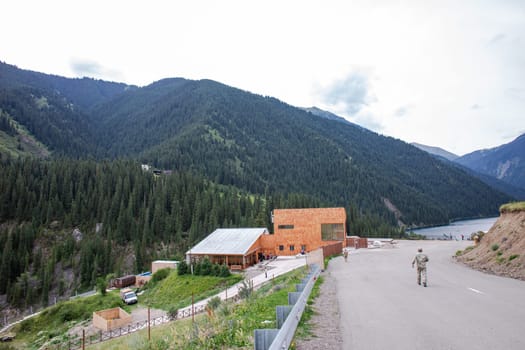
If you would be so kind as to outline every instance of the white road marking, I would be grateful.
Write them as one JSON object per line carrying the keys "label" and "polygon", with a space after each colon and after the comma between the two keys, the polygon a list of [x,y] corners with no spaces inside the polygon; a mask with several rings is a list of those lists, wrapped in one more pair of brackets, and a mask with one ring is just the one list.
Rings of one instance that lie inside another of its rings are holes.
{"label": "white road marking", "polygon": [[480,294],[484,294],[484,293],[476,289],[472,288],[469,287],[468,289],[473,292]]}

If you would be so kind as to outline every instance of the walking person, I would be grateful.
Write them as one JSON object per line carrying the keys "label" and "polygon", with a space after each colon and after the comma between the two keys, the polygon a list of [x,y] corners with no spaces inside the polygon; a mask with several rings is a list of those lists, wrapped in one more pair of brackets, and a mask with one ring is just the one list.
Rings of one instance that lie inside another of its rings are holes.
{"label": "walking person", "polygon": [[423,249],[422,248],[418,248],[418,252],[415,256],[412,262],[412,269],[416,263],[417,267],[417,282],[420,286],[422,282],[424,287],[427,287],[427,273],[426,264],[429,260],[428,256],[427,255],[423,253]]}
{"label": "walking person", "polygon": [[348,254],[348,250],[345,249],[343,253],[345,262],[347,262]]}

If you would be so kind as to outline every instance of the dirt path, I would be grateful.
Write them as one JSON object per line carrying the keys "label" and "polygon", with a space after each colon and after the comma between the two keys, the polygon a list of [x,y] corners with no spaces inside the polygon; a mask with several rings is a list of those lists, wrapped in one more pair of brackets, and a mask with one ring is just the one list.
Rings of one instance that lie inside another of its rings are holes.
{"label": "dirt path", "polygon": [[313,326],[313,336],[307,339],[296,339],[296,350],[314,350],[323,349],[338,350],[342,349],[342,339],[340,325],[340,315],[337,300],[338,300],[335,280],[329,269],[321,274],[324,280],[320,288],[320,294],[316,299],[313,306],[315,312],[308,323]]}

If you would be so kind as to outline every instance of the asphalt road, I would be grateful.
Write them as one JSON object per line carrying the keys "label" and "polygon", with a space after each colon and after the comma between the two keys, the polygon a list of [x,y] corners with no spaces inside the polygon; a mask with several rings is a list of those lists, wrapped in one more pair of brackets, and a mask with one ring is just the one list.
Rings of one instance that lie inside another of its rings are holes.
{"label": "asphalt road", "polygon": [[[463,249],[472,243],[459,241],[400,241],[396,248],[362,249],[351,252],[347,263],[340,257],[332,260],[328,270],[336,279],[344,349],[358,350],[433,349],[450,349],[459,350],[494,349],[525,350],[525,282],[486,274],[468,268],[454,261],[452,257],[458,249]],[[416,284],[416,273],[410,264],[419,246],[431,259],[427,265],[429,286],[425,288]]]}

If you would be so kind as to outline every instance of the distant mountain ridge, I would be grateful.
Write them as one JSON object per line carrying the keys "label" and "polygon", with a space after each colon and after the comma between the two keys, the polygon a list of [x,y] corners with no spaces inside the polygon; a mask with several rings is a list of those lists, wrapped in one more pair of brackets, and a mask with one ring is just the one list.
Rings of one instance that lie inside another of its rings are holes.
{"label": "distant mountain ridge", "polygon": [[428,153],[442,157],[448,160],[453,161],[459,157],[459,156],[451,152],[445,150],[439,147],[437,147],[429,146],[413,142],[410,144]]}
{"label": "distant mountain ridge", "polygon": [[481,150],[473,152],[458,158],[454,161],[480,173],[492,176],[514,186],[525,189],[525,133],[511,142],[491,149]]}
{"label": "distant mountain ridge", "polygon": [[[304,110],[284,103],[274,98],[257,95],[210,80],[165,79],[141,88],[92,80],[87,82],[66,80],[58,85],[54,76],[38,75],[34,87],[24,79],[24,91],[18,82],[29,73],[10,67],[10,78],[1,78],[0,88],[7,95],[15,90],[20,104],[8,112],[9,117],[25,125],[32,125],[31,132],[58,154],[63,153],[78,158],[88,157],[105,158],[131,158],[165,169],[190,171],[223,185],[233,186],[255,193],[302,193],[329,205],[347,206],[353,230],[359,232],[377,230],[385,224],[394,225],[399,222],[411,226],[444,223],[457,218],[496,215],[499,205],[512,198],[489,187],[456,167],[443,164],[427,154],[401,141],[383,136],[315,109]],[[97,95],[91,100],[77,96],[77,90],[69,90],[69,84],[84,84],[88,90],[99,85],[114,88],[111,95]],[[44,97],[50,106],[60,106],[61,114],[49,114],[44,121],[53,127],[34,128],[42,112],[35,101],[42,101]],[[359,218],[362,214],[376,221],[371,227],[359,226]],[[73,114],[67,107],[72,99],[83,108]],[[64,100],[52,99],[53,94],[63,96]],[[29,104],[31,113],[22,113]],[[10,106],[7,96],[3,106]],[[39,89],[37,95],[28,88]]]}

